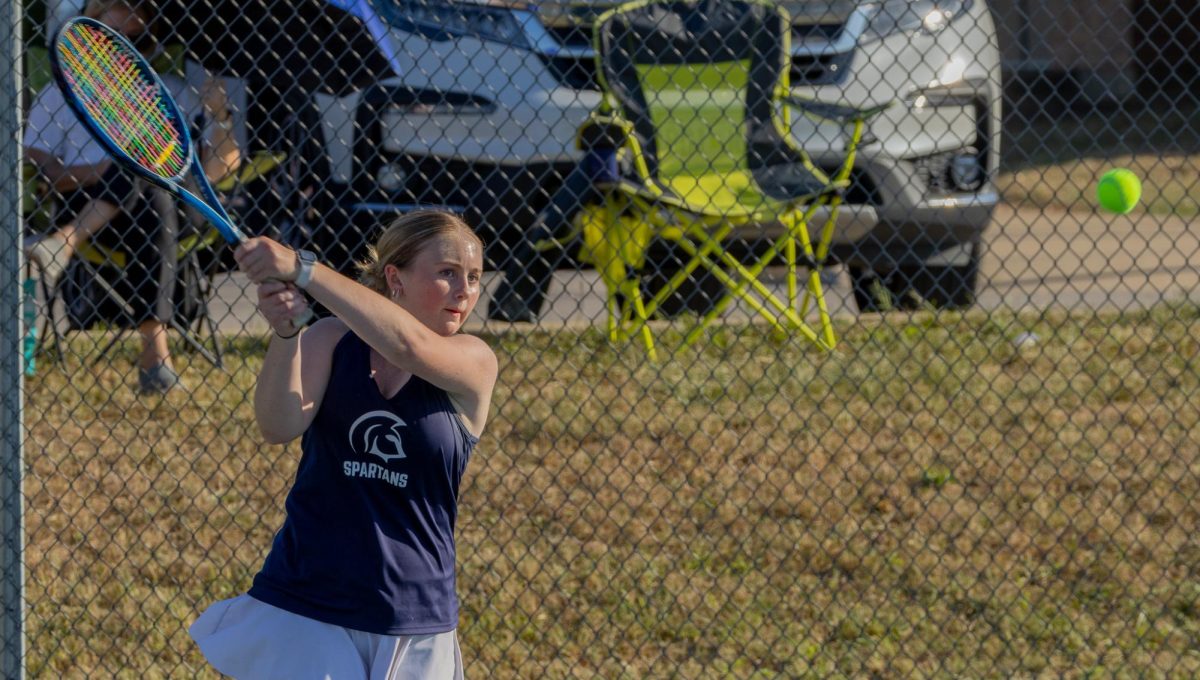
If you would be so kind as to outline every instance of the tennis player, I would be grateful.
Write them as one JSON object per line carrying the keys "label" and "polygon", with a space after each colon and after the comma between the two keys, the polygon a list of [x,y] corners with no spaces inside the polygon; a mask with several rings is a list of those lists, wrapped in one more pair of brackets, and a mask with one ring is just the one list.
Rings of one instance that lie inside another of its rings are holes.
{"label": "tennis player", "polygon": [[[480,240],[464,221],[447,212],[423,211],[402,216],[383,233],[362,268],[361,285],[268,238],[251,238],[234,253],[240,267],[258,286],[259,308],[274,330],[254,395],[257,421],[267,443],[285,443],[302,436],[302,458],[286,503],[286,519],[248,593],[211,605],[189,629],[204,655],[216,670],[239,679],[456,679],[464,676],[458,642],[454,528],[460,479],[485,424],[498,369],[495,353],[479,338],[459,332],[479,299],[483,248]],[[289,323],[308,306],[301,288],[334,313],[301,332]]]}

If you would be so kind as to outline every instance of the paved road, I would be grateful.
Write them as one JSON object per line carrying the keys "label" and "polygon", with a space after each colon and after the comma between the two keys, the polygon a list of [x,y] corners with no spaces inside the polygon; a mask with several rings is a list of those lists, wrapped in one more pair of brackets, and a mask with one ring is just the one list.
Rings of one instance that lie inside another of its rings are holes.
{"label": "paved road", "polygon": [[[1192,227],[1200,226],[1179,218],[1147,216],[1124,217],[1093,213],[1000,207],[986,235],[987,245],[982,265],[978,305],[983,308],[1045,309],[1050,306],[1072,309],[1135,309],[1185,298],[1200,302],[1200,237]],[[603,322],[604,289],[594,272],[557,273],[549,295],[553,302],[542,322],[547,325],[583,325]],[[244,281],[237,274],[222,278],[214,311],[225,332],[265,332],[265,324],[254,315],[251,293],[243,293]],[[857,314],[851,295],[848,276],[842,271],[831,271],[827,297],[833,314]],[[480,312],[470,324],[475,328],[484,327]],[[745,315],[745,310],[731,309],[731,316]],[[486,293],[478,309],[486,309]],[[778,290],[780,281],[767,281]]]}

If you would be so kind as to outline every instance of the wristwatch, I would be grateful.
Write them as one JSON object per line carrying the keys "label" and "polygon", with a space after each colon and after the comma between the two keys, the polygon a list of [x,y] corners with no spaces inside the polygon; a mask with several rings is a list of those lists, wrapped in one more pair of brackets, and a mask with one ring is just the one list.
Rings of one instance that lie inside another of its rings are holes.
{"label": "wristwatch", "polygon": [[317,256],[313,252],[301,249],[296,251],[297,273],[294,282],[299,288],[305,288],[311,281],[313,275],[314,267],[317,261]]}

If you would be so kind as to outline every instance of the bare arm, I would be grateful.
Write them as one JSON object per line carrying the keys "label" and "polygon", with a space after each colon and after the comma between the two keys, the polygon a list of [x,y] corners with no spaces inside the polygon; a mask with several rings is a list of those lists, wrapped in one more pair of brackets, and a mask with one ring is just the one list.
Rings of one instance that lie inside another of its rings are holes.
{"label": "bare arm", "polygon": [[72,221],[61,226],[58,230],[68,245],[73,248],[78,248],[80,244],[109,224],[111,220],[119,214],[121,207],[102,199],[95,198],[88,201]]}
{"label": "bare arm", "polygon": [[111,165],[111,160],[107,159],[95,164],[64,165],[61,159],[51,153],[41,149],[29,147],[25,149],[26,158],[33,163],[56,191],[61,192],[68,192],[98,182]]}
{"label": "bare arm", "polygon": [[[498,374],[498,363],[494,353],[481,339],[463,334],[443,336],[426,326],[401,307],[383,296],[327,267],[318,264],[306,291],[333,312],[347,326],[391,364],[417,375],[449,393],[461,410],[470,430],[477,434],[481,432],[490,406],[491,394]],[[255,238],[240,246],[236,254],[240,267],[254,280],[295,278],[294,254],[292,250],[266,238]]]}
{"label": "bare arm", "polygon": [[211,183],[216,184],[239,168],[241,163],[241,152],[231,128],[222,127],[222,121],[218,120],[213,124],[203,156],[203,163],[204,173]]}
{"label": "bare arm", "polygon": [[206,177],[215,184],[237,170],[242,162],[241,151],[233,134],[232,115],[228,107],[227,95],[220,81],[210,78],[205,81],[201,94],[204,115],[208,123],[202,157],[202,163]]}
{"label": "bare arm", "polygon": [[289,321],[306,305],[301,294],[294,287],[278,282],[269,281],[259,286],[259,309],[276,330],[271,339],[257,382],[254,397],[256,420],[267,443],[279,444],[291,441],[307,430],[320,406],[330,373],[333,349],[346,330],[346,326],[336,319],[324,319],[303,332],[290,337],[281,337],[294,334]]}
{"label": "bare arm", "polygon": [[490,392],[495,380],[496,364],[495,355],[483,340],[463,333],[444,337],[426,326],[401,307],[379,294],[319,263],[306,291],[331,310],[390,363],[418,375],[455,396],[467,397]]}

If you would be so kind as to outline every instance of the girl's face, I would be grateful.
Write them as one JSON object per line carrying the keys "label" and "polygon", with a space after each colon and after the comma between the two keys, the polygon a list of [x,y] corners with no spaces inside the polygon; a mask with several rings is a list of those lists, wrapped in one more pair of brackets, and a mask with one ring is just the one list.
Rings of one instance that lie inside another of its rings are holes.
{"label": "girl's face", "polygon": [[402,269],[390,264],[385,266],[385,274],[391,298],[426,325],[442,335],[452,335],[459,330],[477,303],[480,295],[483,264],[483,255],[478,243],[464,235],[455,233],[438,236],[425,244],[408,266]]}

